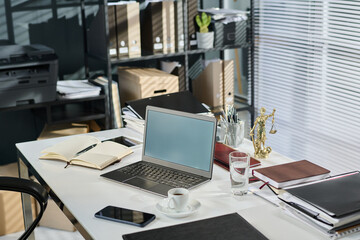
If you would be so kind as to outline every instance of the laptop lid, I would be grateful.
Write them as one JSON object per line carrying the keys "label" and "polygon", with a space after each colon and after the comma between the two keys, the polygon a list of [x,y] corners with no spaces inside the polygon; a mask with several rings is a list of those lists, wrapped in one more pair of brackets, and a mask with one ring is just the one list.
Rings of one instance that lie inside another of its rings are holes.
{"label": "laptop lid", "polygon": [[211,179],[213,166],[213,160],[216,132],[216,118],[207,116],[156,107],[151,106],[147,106],[146,110],[145,129],[144,134],[142,160],[187,172],[205,177]]}

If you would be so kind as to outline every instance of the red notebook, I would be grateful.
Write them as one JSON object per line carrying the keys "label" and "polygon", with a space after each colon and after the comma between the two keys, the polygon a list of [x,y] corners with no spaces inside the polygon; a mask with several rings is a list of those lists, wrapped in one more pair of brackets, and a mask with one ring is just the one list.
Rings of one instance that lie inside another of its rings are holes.
{"label": "red notebook", "polygon": [[[215,145],[214,158],[214,163],[225,169],[229,170],[229,154],[234,151],[236,151],[236,149],[234,149],[227,145],[218,142],[217,141]],[[250,157],[250,167],[260,166],[261,162],[252,157]]]}

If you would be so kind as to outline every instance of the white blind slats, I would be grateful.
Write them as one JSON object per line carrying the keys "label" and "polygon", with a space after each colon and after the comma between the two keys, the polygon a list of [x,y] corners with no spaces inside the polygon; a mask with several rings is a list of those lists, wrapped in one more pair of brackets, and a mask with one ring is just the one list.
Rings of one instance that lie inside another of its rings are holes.
{"label": "white blind slats", "polygon": [[308,159],[330,169],[334,174],[359,169],[360,163],[353,156],[357,156],[360,143],[358,136],[360,132],[360,123],[358,119],[360,115],[360,1],[349,0],[345,1],[337,0],[312,1],[308,0],[255,0],[255,14],[254,18],[255,26],[255,96],[257,109],[264,106],[270,111],[274,107],[278,109],[276,114],[278,134],[268,139],[268,145],[279,152],[294,159]]}

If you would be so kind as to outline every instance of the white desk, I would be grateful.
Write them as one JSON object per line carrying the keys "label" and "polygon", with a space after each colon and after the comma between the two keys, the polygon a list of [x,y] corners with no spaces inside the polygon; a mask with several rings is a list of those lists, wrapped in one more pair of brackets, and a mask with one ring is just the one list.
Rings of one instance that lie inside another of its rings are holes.
{"label": "white desk", "polygon": [[[279,208],[252,194],[242,197],[235,198],[230,192],[230,185],[229,172],[215,165],[213,173],[213,179],[209,182],[191,190],[191,197],[201,201],[201,207],[196,214],[182,219],[174,219],[167,217],[156,210],[155,204],[163,198],[152,194],[102,178],[100,174],[107,172],[140,160],[141,154],[141,145],[134,148],[134,153],[126,157],[120,162],[101,171],[77,166],[70,166],[64,169],[65,163],[61,161],[45,160],[39,160],[40,151],[64,139],[65,138],[56,138],[47,140],[35,141],[16,144],[19,156],[22,177],[26,177],[26,167],[21,163],[25,163],[42,184],[46,184],[51,190],[51,195],[61,201],[64,206],[63,210],[85,238],[101,240],[118,239],[124,234],[188,222],[235,212],[239,213],[267,237],[274,240],[289,239],[295,240],[328,239],[320,232],[287,215]],[[157,219],[144,228],[103,220],[94,217],[94,213],[108,205],[112,205],[154,213]],[[142,140],[142,136],[129,129],[115,129],[90,134],[96,136],[102,140],[122,135],[130,136],[137,139]],[[262,162],[262,167],[278,163],[286,162],[291,160],[273,152],[269,159]],[[253,152],[251,143],[247,140],[240,149],[244,151]],[[27,212],[29,207],[25,201],[24,207]],[[356,237],[351,239],[359,239],[360,235]]]}

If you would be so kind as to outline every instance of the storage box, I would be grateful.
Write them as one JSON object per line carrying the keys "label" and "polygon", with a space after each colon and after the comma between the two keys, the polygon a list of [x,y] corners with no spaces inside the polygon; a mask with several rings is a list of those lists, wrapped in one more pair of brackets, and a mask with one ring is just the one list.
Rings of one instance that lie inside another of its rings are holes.
{"label": "storage box", "polygon": [[192,81],[193,90],[193,94],[202,102],[213,108],[219,107],[223,107],[226,105],[232,105],[234,102],[234,65],[232,60],[227,61],[222,61],[210,62],[204,70],[196,79]]}
{"label": "storage box", "polygon": [[240,45],[246,43],[247,39],[247,21],[243,20],[243,21],[224,23],[220,21],[216,21],[212,22],[211,27],[214,31],[215,36],[214,37],[214,46],[217,47],[222,47],[228,45]]}
{"label": "storage box", "polygon": [[[21,193],[17,192],[5,191],[0,191],[0,236],[16,232],[23,231],[24,229],[24,224],[22,206],[21,197]],[[11,163],[11,164],[0,166],[0,176],[18,177],[18,170],[17,163]],[[32,202],[33,216],[35,219],[35,199],[31,198]]]}
{"label": "storage box", "polygon": [[39,223],[39,226],[47,227],[61,230],[70,231],[76,231],[76,229],[72,223],[71,222],[60,209],[56,204],[53,199],[49,199],[47,207]]}
{"label": "storage box", "polygon": [[82,134],[90,132],[89,131],[89,125],[84,123],[64,123],[62,124],[57,124],[49,125],[45,124],[45,125],[37,140],[66,136],[78,134]]}
{"label": "storage box", "polygon": [[118,67],[118,79],[121,99],[123,106],[126,101],[150,97],[164,94],[178,92],[179,90],[178,77],[173,75],[154,68],[145,68],[123,67]]}

